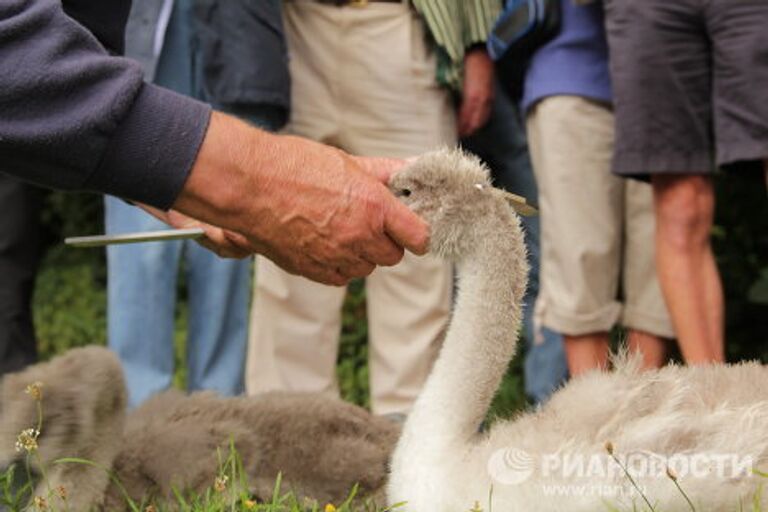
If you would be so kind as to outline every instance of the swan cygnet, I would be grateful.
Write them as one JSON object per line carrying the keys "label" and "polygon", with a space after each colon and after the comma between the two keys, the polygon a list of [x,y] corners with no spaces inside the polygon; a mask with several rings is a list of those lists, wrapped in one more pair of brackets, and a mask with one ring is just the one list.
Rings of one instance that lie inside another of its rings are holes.
{"label": "swan cygnet", "polygon": [[42,397],[43,424],[37,441],[39,457],[30,457],[32,469],[39,475],[38,459],[45,467],[46,482],[39,482],[36,493],[47,497],[47,490],[63,486],[68,490],[67,510],[130,510],[120,488],[110,481],[105,470],[77,463],[53,464],[56,459],[71,457],[83,458],[112,471],[134,503],[174,499],[174,490],[199,492],[212,486],[220,470],[219,452],[225,461],[232,442],[241,460],[249,493],[260,499],[271,499],[278,473],[282,475],[282,493],[293,491],[299,499],[309,498],[321,504],[344,502],[354,485],[359,484],[359,494],[382,504],[389,460],[401,426],[339,399],[317,394],[271,393],[249,397],[224,398],[208,391],[189,395],[176,391],[163,392],[126,415],[126,392],[121,365],[113,353],[104,348],[94,346],[72,350],[49,361],[6,376],[0,382],[0,470],[25,456],[13,449],[19,432],[38,425],[37,403],[24,392],[27,385],[43,382]]}
{"label": "swan cygnet", "polygon": [[[665,512],[691,510],[678,484],[701,511],[732,511],[751,504],[761,485],[768,482],[752,470],[766,470],[768,460],[768,370],[757,363],[692,367],[668,366],[656,371],[640,371],[637,359],[617,355],[613,372],[595,371],[571,381],[539,409],[494,423],[487,432],[477,432],[516,348],[527,270],[523,237],[518,217],[508,205],[507,194],[491,186],[488,171],[478,160],[459,151],[443,150],[420,157],[391,179],[390,189],[431,225],[430,252],[455,263],[459,276],[456,304],[441,352],[404,428],[393,455],[387,492],[389,503],[407,503],[401,510],[415,512],[465,512],[475,507],[506,511],[569,512],[606,510],[606,503],[620,510],[646,509],[645,498]],[[768,505],[768,493],[762,493],[763,506]],[[629,482],[628,471],[638,487]]]}

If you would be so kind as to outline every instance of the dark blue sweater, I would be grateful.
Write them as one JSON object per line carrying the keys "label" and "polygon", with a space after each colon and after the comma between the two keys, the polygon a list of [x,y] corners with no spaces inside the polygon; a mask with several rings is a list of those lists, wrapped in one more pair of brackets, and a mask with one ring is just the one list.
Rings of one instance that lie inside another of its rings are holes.
{"label": "dark blue sweater", "polygon": [[124,26],[131,0],[62,0],[20,0],[0,0],[0,171],[45,186],[62,189],[98,191],[164,208],[171,206],[184,184],[202,142],[210,117],[210,107],[197,101],[143,82],[142,70],[136,62],[109,54],[121,51]]}

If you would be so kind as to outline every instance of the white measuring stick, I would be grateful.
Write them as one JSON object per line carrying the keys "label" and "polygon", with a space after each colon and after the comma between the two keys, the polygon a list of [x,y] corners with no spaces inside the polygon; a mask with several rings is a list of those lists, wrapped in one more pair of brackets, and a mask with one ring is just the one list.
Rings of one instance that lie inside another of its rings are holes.
{"label": "white measuring stick", "polygon": [[191,228],[189,229],[177,229],[154,231],[128,233],[113,235],[103,235],[76,237],[70,237],[65,239],[65,244],[75,247],[98,247],[119,244],[125,244],[158,241],[178,240],[185,239],[197,239],[204,236],[204,230],[200,228]]}

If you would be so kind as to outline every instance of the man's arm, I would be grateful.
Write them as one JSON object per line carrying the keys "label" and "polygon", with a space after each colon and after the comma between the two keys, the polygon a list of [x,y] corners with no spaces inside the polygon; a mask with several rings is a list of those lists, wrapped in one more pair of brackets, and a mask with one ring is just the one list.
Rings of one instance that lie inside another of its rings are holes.
{"label": "man's arm", "polygon": [[205,133],[211,109],[201,103],[155,86],[144,84],[140,67],[130,60],[111,56],[88,30],[67,15],[57,0],[3,0],[0,5],[0,160],[2,171],[45,186],[64,189],[94,190],[166,208],[172,204],[184,183]]}
{"label": "man's arm", "polygon": [[469,49],[464,57],[464,73],[461,102],[457,118],[458,124],[458,133],[460,137],[470,136],[487,122],[491,113],[494,97],[494,70],[493,63],[483,45]]}
{"label": "man's arm", "polygon": [[486,123],[490,115],[494,96],[494,73],[493,64],[485,48],[485,42],[493,24],[501,11],[501,2],[497,0],[468,0],[461,3],[462,12],[463,42],[466,52],[464,58],[464,77],[462,87],[462,100],[458,115],[458,132],[461,137],[469,136]]}
{"label": "man's arm", "polygon": [[421,254],[426,250],[427,226],[390,194],[380,181],[397,162],[355,158],[333,148],[301,139],[271,135],[222,114],[214,115],[209,127],[210,108],[199,102],[143,82],[138,64],[108,55],[92,34],[65,14],[57,0],[1,0],[0,5],[0,140],[0,160],[3,172],[53,188],[91,190],[107,193],[163,209],[173,206],[179,212],[227,230],[251,251],[264,254],[288,270],[325,283],[338,284],[370,273],[376,265],[391,265],[400,260],[404,247]]}

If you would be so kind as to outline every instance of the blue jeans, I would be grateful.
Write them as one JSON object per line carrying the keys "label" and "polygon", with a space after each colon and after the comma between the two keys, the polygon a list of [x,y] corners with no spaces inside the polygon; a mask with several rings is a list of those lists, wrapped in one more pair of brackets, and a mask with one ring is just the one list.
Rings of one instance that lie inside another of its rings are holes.
{"label": "blue jeans", "polygon": [[[186,359],[188,368],[187,381],[189,390],[210,389],[225,395],[235,395],[244,391],[243,378],[247,341],[251,260],[224,260],[191,241],[173,241],[108,247],[108,345],[118,354],[124,369],[129,395],[129,406],[135,407],[154,394],[171,387],[174,370],[174,320],[178,275],[183,257],[188,287],[189,318]],[[184,94],[203,99],[198,52],[193,42],[191,1],[177,0],[170,19],[157,69],[155,82]],[[111,234],[136,231],[169,229],[164,223],[117,198],[107,197],[105,201],[105,230]],[[248,111],[247,120],[268,129],[275,129],[281,123],[282,109],[266,107]]]}
{"label": "blue jeans", "polygon": [[[527,198],[537,205],[537,188],[528,152],[524,126],[521,121],[519,110],[497,83],[497,92],[489,123],[471,137],[463,142],[466,148],[480,156],[491,168],[495,185]],[[563,345],[562,335],[542,326],[536,327],[533,320],[533,308],[539,289],[539,268],[540,254],[539,235],[540,229],[538,217],[522,217],[531,268],[528,287],[525,299],[524,333],[527,344],[527,352],[525,362],[525,389],[528,396],[537,403],[543,402],[569,377]]]}
{"label": "blue jeans", "polygon": [[[154,394],[171,387],[174,371],[174,316],[177,296],[177,278],[183,256],[188,288],[189,317],[187,345],[188,386],[189,390],[210,389],[225,395],[234,395],[243,392],[243,367],[246,349],[250,290],[250,260],[224,260],[192,241],[172,241],[108,247],[108,338],[110,348],[118,354],[124,369],[129,395],[129,406],[135,407]],[[105,220],[107,233],[168,229],[164,223],[117,198],[107,197],[105,201]]]}

